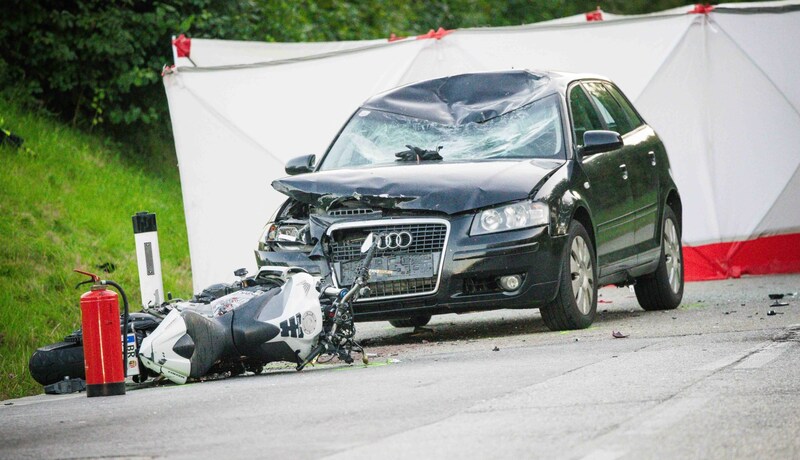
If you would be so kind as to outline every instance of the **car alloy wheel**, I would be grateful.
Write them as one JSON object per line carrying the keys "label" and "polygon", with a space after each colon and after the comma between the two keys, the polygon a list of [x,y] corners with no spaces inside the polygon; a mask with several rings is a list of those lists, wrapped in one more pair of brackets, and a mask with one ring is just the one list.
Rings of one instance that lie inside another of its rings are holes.
{"label": "car alloy wheel", "polygon": [[581,236],[577,236],[572,243],[570,253],[570,265],[572,284],[572,290],[576,304],[581,313],[585,315],[589,313],[592,307],[594,288],[594,282],[591,255],[585,241]]}
{"label": "car alloy wheel", "polygon": [[682,267],[680,241],[674,223],[672,219],[667,219],[664,228],[664,254],[668,277],[669,286],[673,293],[678,293],[681,287],[681,273]]}

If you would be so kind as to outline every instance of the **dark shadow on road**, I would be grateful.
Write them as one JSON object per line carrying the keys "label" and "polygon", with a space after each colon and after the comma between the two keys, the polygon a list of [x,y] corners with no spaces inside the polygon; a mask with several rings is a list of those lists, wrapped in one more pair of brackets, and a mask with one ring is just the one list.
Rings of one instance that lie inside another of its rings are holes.
{"label": "dark shadow on road", "polygon": [[[444,342],[462,340],[474,340],[497,337],[509,337],[521,335],[544,333],[554,333],[548,329],[539,315],[531,317],[517,318],[503,318],[457,322],[437,323],[423,327],[394,329],[388,329],[382,332],[379,336],[362,339],[361,344],[365,346],[384,346],[418,344],[428,342]],[[662,314],[659,312],[647,312],[639,310],[630,311],[626,310],[610,311],[601,310],[597,315],[592,328],[612,327],[614,323],[652,314]],[[673,316],[681,313],[675,310]]]}

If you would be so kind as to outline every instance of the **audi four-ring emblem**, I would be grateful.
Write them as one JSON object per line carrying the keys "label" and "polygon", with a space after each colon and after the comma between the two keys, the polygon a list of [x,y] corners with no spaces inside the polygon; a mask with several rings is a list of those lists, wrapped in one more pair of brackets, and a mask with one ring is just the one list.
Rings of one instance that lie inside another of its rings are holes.
{"label": "audi four-ring emblem", "polygon": [[381,250],[394,249],[401,249],[408,248],[412,243],[413,239],[411,233],[407,231],[383,233],[378,235],[377,248]]}

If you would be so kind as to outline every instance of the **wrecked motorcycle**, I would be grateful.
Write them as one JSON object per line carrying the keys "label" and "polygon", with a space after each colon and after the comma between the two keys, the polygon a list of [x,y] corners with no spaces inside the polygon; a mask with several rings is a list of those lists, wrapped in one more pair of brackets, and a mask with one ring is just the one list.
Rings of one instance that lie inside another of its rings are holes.
{"label": "wrecked motorcycle", "polygon": [[[245,273],[238,271],[233,273],[241,278],[233,283],[219,283],[208,287],[188,301],[170,299],[157,307],[146,308],[140,312],[133,312],[128,315],[127,326],[128,336],[126,342],[126,354],[135,358],[144,338],[154,331],[168,313],[174,309],[183,306],[198,308],[229,294],[263,284],[264,282],[253,277],[245,278]],[[61,341],[40,347],[30,357],[28,367],[32,378],[47,389],[66,380],[75,381],[85,379],[83,340],[82,328],[73,331]],[[135,369],[128,369],[128,374],[134,382],[141,383],[153,376],[138,362]],[[120,315],[120,328],[125,322],[124,315]],[[85,283],[79,283],[77,287]]]}
{"label": "wrecked motorcycle", "polygon": [[[359,352],[365,365],[368,359],[362,348],[354,339],[355,329],[351,304],[368,291],[369,267],[377,247],[377,240],[370,234],[361,247],[363,258],[351,288],[334,288],[300,268],[262,267],[255,279],[259,284],[219,298],[209,304],[197,305],[177,305],[151,334],[143,339],[139,352],[139,358],[146,368],[178,384],[210,374],[222,372],[240,373],[244,371],[260,373],[266,364],[277,361],[288,361],[296,364],[296,369],[300,370],[323,355],[337,357],[347,363],[353,363],[352,352]],[[276,284],[270,287],[266,281]]]}
{"label": "wrecked motorcycle", "polygon": [[[127,330],[135,335],[135,347],[139,360],[139,372],[132,380],[139,383],[160,375],[177,383],[184,383],[189,379],[198,379],[210,374],[238,375],[246,371],[260,373],[265,364],[276,361],[295,362],[299,371],[322,355],[336,357],[348,363],[353,362],[351,352],[361,353],[363,362],[368,362],[363,349],[354,339],[355,329],[351,304],[368,291],[369,267],[378,243],[371,237],[361,246],[364,257],[353,285],[348,289],[337,288],[297,267],[262,267],[255,276],[247,277],[245,270],[237,270],[238,282],[211,285],[187,301],[177,299],[129,315]],[[29,359],[29,370],[36,381],[46,387],[69,379],[84,379],[82,332],[79,328],[60,342],[40,347]]]}

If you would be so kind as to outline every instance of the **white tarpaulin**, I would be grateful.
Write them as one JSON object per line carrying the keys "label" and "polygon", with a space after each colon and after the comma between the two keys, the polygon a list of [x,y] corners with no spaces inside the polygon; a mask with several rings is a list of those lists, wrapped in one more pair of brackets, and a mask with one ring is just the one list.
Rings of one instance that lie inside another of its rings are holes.
{"label": "white tarpaulin", "polygon": [[557,70],[605,75],[616,82],[665,141],[683,200],[687,279],[705,279],[749,273],[800,271],[800,211],[794,203],[800,194],[800,88],[794,80],[800,73],[800,1],[721,5],[694,15],[694,5],[645,16],[602,16],[603,20],[587,22],[588,15],[517,27],[456,30],[427,39],[377,40],[357,42],[277,44],[192,39],[189,58],[176,56],[176,69],[164,75],[180,168],[195,290],[231,278],[234,268],[255,269],[253,250],[262,227],[285,197],[270,189],[269,182],[284,175],[283,164],[292,157],[312,153],[321,155],[352,112],[371,95],[409,82],[465,72],[506,69]]}

